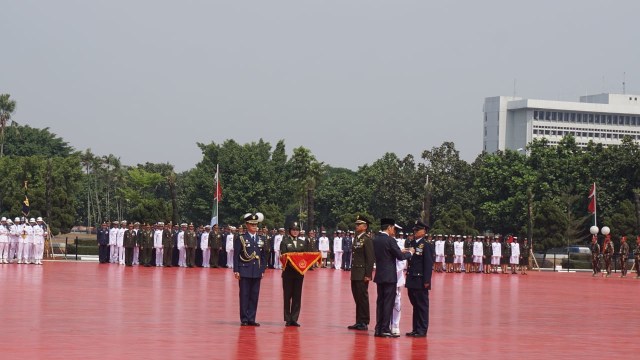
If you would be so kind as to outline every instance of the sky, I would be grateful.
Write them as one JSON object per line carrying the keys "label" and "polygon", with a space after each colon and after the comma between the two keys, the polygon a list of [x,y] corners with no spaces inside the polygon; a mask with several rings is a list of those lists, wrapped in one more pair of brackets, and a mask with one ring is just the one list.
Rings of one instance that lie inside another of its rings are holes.
{"label": "sky", "polygon": [[242,144],[263,139],[273,144],[284,138],[289,154],[298,146],[309,148],[320,162],[355,170],[391,151],[401,157],[411,153],[419,161],[422,152],[452,140],[465,161],[473,161],[482,149],[482,108],[485,97],[501,95],[573,101],[588,93],[621,93],[624,80],[627,93],[640,94],[640,34],[637,23],[640,1],[548,0],[529,1],[327,0],[323,1],[237,0],[220,1],[210,0],[55,0],[0,0],[0,31],[3,35],[0,53],[0,93],[9,93],[18,104],[12,119],[22,125],[46,127],[81,151],[89,148],[96,155],[116,154],[126,166],[149,162],[170,162],[179,171],[188,170],[203,158],[196,143],[222,142],[231,138]]}

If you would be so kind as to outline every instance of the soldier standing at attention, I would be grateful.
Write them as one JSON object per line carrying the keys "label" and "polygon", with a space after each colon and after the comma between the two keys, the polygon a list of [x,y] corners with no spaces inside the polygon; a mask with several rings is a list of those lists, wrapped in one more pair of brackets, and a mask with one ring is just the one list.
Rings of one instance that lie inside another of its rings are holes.
{"label": "soldier standing at attention", "polygon": [[484,248],[482,240],[482,236],[477,236],[474,242],[473,247],[473,267],[472,271],[480,274],[480,270],[484,260]]}
{"label": "soldier standing at attention", "polygon": [[342,244],[342,230],[337,229],[339,230],[336,230],[336,235],[334,238],[333,242],[334,264],[334,269],[338,270],[342,269],[343,251]]}
{"label": "soldier standing at attention", "polygon": [[348,329],[367,331],[370,320],[368,285],[372,278],[373,268],[375,261],[372,239],[367,233],[370,221],[362,216],[358,215],[355,224],[355,237],[352,246],[352,255],[351,288],[352,293],[356,307],[355,324],[348,326]]}
{"label": "soldier standing at attention", "polygon": [[456,273],[460,273],[461,272],[461,268],[464,261],[464,244],[460,235],[458,235],[454,243],[454,269],[453,269]]}
{"label": "soldier standing at attention", "polygon": [[210,233],[210,225],[206,225],[201,235],[200,242],[200,247],[202,250],[203,255],[202,266],[206,268],[210,268],[211,247],[211,243],[209,239]]}
{"label": "soldier standing at attention", "polygon": [[[97,232],[97,239],[99,250],[99,263],[108,263],[109,261],[108,257],[109,257],[108,245],[109,243],[109,230],[106,222],[103,222],[100,229]],[[20,260],[20,257],[17,258]]]}
{"label": "soldier standing at attention", "polygon": [[602,252],[603,253],[605,269],[606,271],[606,276],[603,272],[603,276],[610,277],[611,273],[611,262],[614,251],[613,244],[611,240],[611,234],[606,234]]}
{"label": "soldier standing at attention", "polygon": [[324,268],[328,266],[327,262],[328,262],[330,248],[329,244],[329,240],[327,236],[326,237],[326,232],[327,231],[323,230],[321,232],[321,236],[318,241],[318,246],[319,250],[321,253],[321,267]]}
{"label": "soldier standing at attention", "polygon": [[186,266],[190,268],[195,267],[195,249],[197,245],[197,238],[196,233],[194,229],[194,226],[191,222],[188,226],[188,230],[186,231],[184,236],[185,254]]}
{"label": "soldier standing at attention", "polygon": [[474,245],[472,242],[472,237],[470,236],[465,236],[464,247],[464,270],[466,275],[472,271],[473,261],[473,249]]}
{"label": "soldier standing at attention", "polygon": [[593,272],[592,276],[594,276],[595,277],[600,271],[600,267],[599,269],[600,264],[599,260],[600,252],[600,246],[598,243],[597,239],[597,235],[593,235],[592,238],[592,242],[590,248],[592,256],[592,266]]}
{"label": "soldier standing at attention", "polygon": [[208,239],[211,249],[210,267],[214,268],[219,268],[219,255],[222,248],[222,236],[220,232],[218,224],[214,224],[213,228],[209,235],[209,239]]}
{"label": "soldier standing at attention", "polygon": [[[485,274],[490,274],[491,272],[493,257],[493,243],[491,243],[491,237],[487,236],[484,240],[486,241],[483,244],[483,269]],[[499,263],[499,258],[498,261]]]}
{"label": "soldier standing at attention", "polygon": [[621,278],[622,278],[626,277],[627,271],[627,261],[629,253],[629,246],[625,235],[624,234],[621,238],[621,243],[619,251],[620,258]]}
{"label": "soldier standing at attention", "polygon": [[261,326],[255,320],[257,312],[261,280],[264,275],[267,262],[265,244],[263,240],[257,235],[258,223],[264,220],[263,214],[259,213],[249,213],[244,216],[247,229],[246,233],[240,234],[234,238],[233,265],[233,270],[235,278],[239,280],[239,305],[241,326]]}
{"label": "soldier standing at attention", "polygon": [[133,230],[136,236],[136,242],[134,248],[133,256],[133,260],[132,264],[135,265],[139,265],[140,253],[140,223],[135,221],[134,225]]}
{"label": "soldier standing at attention", "polygon": [[[286,264],[285,268],[282,274],[284,306],[284,316],[285,326],[292,326],[299,327],[298,319],[301,307],[301,298],[304,275],[300,274],[291,264]],[[305,241],[298,238],[300,229],[295,222],[289,226],[289,234],[284,237],[280,245],[280,251],[281,255],[291,252],[303,252],[308,251],[307,245]]]}
{"label": "soldier standing at attention", "polygon": [[342,250],[343,248],[343,269],[346,271],[351,271],[352,246],[353,244],[353,232],[349,231],[343,239]]}
{"label": "soldier standing at attention", "polygon": [[154,233],[151,229],[151,225],[146,223],[143,225],[143,229],[138,232],[138,236],[140,248],[140,264],[146,267],[150,266],[151,259],[151,255],[153,251],[153,247]]}
{"label": "soldier standing at attention", "polygon": [[448,273],[452,273],[453,271],[453,266],[454,254],[455,254],[454,250],[454,246],[453,239],[454,235],[449,235],[446,240],[444,249],[445,253],[445,257],[446,271]]}
{"label": "soldier standing at attention", "polygon": [[425,236],[429,227],[420,221],[416,221],[413,227],[415,238],[410,247],[416,251],[413,256],[408,260],[408,266],[406,283],[409,299],[413,307],[412,331],[406,334],[406,336],[413,337],[426,337],[429,323],[429,303],[428,292],[431,288],[432,260],[431,249],[425,242]]}
{"label": "soldier standing at attention", "polygon": [[[155,249],[155,266],[159,268],[162,264],[163,257],[165,257],[167,253],[171,254],[171,248],[164,247],[164,232],[162,228],[163,222],[158,223],[153,235],[153,241],[152,248],[149,250],[152,251]],[[149,265],[151,265],[151,259],[149,259]]]}
{"label": "soldier standing at attention", "polygon": [[528,242],[528,238],[525,238],[521,247],[521,255],[520,266],[521,274],[523,275],[527,275],[526,271],[529,265],[529,257],[531,248]]}
{"label": "soldier standing at attention", "polygon": [[[307,239],[308,246],[308,250],[312,252],[319,252],[318,243],[315,230],[313,230],[313,229],[309,231],[309,235]],[[309,270],[313,270],[319,266],[317,261]]]}
{"label": "soldier standing at attention", "polygon": [[161,222],[159,224],[159,229],[161,233],[162,245],[163,250],[162,257],[158,260],[162,260],[161,262],[156,259],[156,266],[161,266],[160,264],[166,267],[172,267],[172,260],[174,244],[173,239],[174,239],[173,234],[170,223],[168,222],[165,224]]}
{"label": "soldier standing at attention", "polygon": [[635,263],[635,267],[637,275],[636,274],[636,279],[640,279],[640,236],[638,236],[636,240],[636,248],[634,249]]}
{"label": "soldier standing at attention", "polygon": [[136,235],[134,229],[133,230],[134,224],[130,223],[127,230],[123,234],[123,246],[125,250],[125,257],[124,261],[126,266],[132,266],[133,257],[133,253],[136,241]]}

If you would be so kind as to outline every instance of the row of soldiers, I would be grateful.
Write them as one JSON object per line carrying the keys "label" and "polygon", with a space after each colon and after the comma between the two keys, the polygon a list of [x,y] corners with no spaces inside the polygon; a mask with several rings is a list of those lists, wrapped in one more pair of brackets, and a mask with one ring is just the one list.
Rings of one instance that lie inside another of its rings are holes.
{"label": "row of soldiers", "polygon": [[[615,253],[615,249],[610,234],[607,234],[602,245],[599,244],[597,235],[593,235],[590,247],[592,259],[592,268],[593,272],[592,276],[598,276],[602,271],[602,276],[607,277],[611,277],[611,270],[612,260]],[[620,240],[620,246],[618,252],[622,279],[627,276],[627,262],[631,253],[629,245],[627,241],[627,237],[623,235]],[[636,279],[640,279],[640,236],[638,236],[636,240],[636,247],[633,252],[633,255],[635,259],[634,267],[636,270]]]}
{"label": "row of soldiers", "polygon": [[2,217],[0,220],[0,263],[7,264],[11,263],[24,264],[31,264],[42,265],[45,241],[48,235],[48,230],[46,225],[41,217],[35,218],[30,218],[27,222],[26,218],[16,217],[12,222],[11,218]]}

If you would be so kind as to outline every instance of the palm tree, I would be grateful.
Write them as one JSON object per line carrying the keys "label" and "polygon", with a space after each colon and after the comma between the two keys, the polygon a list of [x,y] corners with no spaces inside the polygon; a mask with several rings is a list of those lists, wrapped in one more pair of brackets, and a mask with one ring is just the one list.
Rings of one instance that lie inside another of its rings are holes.
{"label": "palm tree", "polygon": [[16,103],[14,100],[10,100],[10,94],[0,94],[0,156],[1,158],[4,154],[5,132],[5,128],[9,119],[11,118],[11,114],[15,111]]}

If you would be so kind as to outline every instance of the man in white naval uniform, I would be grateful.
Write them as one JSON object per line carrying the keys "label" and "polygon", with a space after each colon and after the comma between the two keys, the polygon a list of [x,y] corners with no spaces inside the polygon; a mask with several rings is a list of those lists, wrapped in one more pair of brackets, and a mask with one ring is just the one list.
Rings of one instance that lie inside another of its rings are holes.
{"label": "man in white naval uniform", "polygon": [[[397,282],[395,300],[393,310],[392,319],[390,324],[391,332],[395,335],[399,335],[400,331],[399,327],[401,315],[401,307],[402,289],[405,285],[405,275],[404,273],[407,267],[407,260],[400,260],[402,261],[396,259],[396,270]],[[399,236],[396,241],[401,251],[405,249],[405,240],[403,236]]]}
{"label": "man in white naval uniform", "polygon": [[225,240],[225,249],[227,253],[227,268],[229,268],[233,269],[234,250],[233,247],[235,232],[236,228],[232,226],[229,227],[230,231]]}
{"label": "man in white naval uniform", "polygon": [[15,263],[14,258],[16,255],[18,248],[18,236],[15,235],[16,231],[16,224],[9,218],[7,218],[7,223],[9,226],[9,236],[8,234],[9,242],[9,248],[8,259],[9,263]]}
{"label": "man in white naval uniform", "polygon": [[517,238],[518,237],[514,237],[512,242],[511,243],[511,253],[510,262],[512,274],[516,274],[516,269],[519,265],[520,261],[520,247]]}
{"label": "man in white naval uniform", "polygon": [[463,262],[464,254],[464,243],[463,243],[460,235],[458,235],[454,243],[454,270],[456,273],[460,273]]}
{"label": "man in white naval uniform", "polygon": [[500,264],[500,260],[502,256],[501,249],[501,242],[500,244],[499,239],[496,235],[494,242],[493,244],[492,242],[492,254],[491,263],[493,270],[494,273],[497,273],[497,269]]}
{"label": "man in white naval uniform", "polygon": [[22,255],[24,247],[24,240],[22,235],[23,233],[23,226],[19,217],[15,217],[14,224],[10,231],[10,236],[14,237],[17,244],[16,251],[16,255],[15,253],[17,263],[20,264],[22,263]]}
{"label": "man in white naval uniform", "polygon": [[336,234],[336,235],[333,240],[334,265],[334,269],[340,270],[342,266],[343,249],[342,248],[342,236],[341,238],[342,231],[337,229]]}
{"label": "man in white naval uniform", "polygon": [[278,234],[274,236],[274,269],[278,269],[280,270],[282,269],[282,265],[280,259],[280,246],[283,239],[284,232],[284,228],[279,228],[278,230]]}
{"label": "man in white naval uniform", "polygon": [[127,221],[123,220],[120,224],[120,227],[117,232],[116,239],[118,256],[118,260],[117,260],[120,265],[125,265],[124,258],[125,253],[124,248],[124,234],[127,230]]}
{"label": "man in white naval uniform", "polygon": [[[163,229],[164,223],[160,222],[156,224],[155,230],[153,236],[153,246],[155,250],[155,261],[156,267],[163,267],[163,252],[164,252],[162,240],[163,234]],[[165,249],[168,251],[172,251],[172,249]]]}
{"label": "man in white naval uniform", "polygon": [[186,267],[186,252],[184,240],[184,236],[188,226],[186,223],[182,223],[180,231],[178,232],[177,239],[177,246],[179,253],[178,266],[181,267]]}
{"label": "man in white naval uniform", "polygon": [[210,267],[210,263],[211,249],[209,246],[209,240],[208,242],[210,232],[211,230],[211,226],[209,225],[205,225],[204,230],[205,231],[201,234],[200,243],[200,247],[202,250],[203,255],[203,259],[202,263],[204,268],[208,268]]}
{"label": "man in white naval uniform", "polygon": [[473,244],[473,267],[472,272],[480,272],[481,270],[481,266],[483,262],[483,249],[482,236],[477,236]]}
{"label": "man in white naval uniform", "polygon": [[119,224],[117,221],[113,221],[111,225],[111,227],[109,231],[109,241],[110,255],[109,259],[110,259],[109,263],[117,263],[118,259],[117,238]]}
{"label": "man in white naval uniform", "polygon": [[4,264],[9,263],[8,259],[9,247],[9,238],[10,230],[7,221],[6,217],[2,217],[0,220],[0,262]]}
{"label": "man in white naval uniform", "polygon": [[323,235],[318,239],[318,248],[321,253],[321,267],[327,267],[327,263],[328,255],[330,250],[329,241],[328,237],[326,235],[326,231],[322,230],[321,234]]}
{"label": "man in white naval uniform", "polygon": [[445,259],[444,248],[445,242],[443,239],[442,235],[437,235],[437,238],[435,242],[435,270],[438,272],[442,272],[443,268],[443,264]]}
{"label": "man in white naval uniform", "polygon": [[35,265],[42,265],[42,261],[43,257],[45,237],[47,234],[43,220],[40,216],[37,219],[37,224],[33,227],[34,239],[34,253],[33,257]]}
{"label": "man in white naval uniform", "polygon": [[132,265],[139,265],[139,255],[140,249],[138,237],[139,232],[140,228],[140,223],[135,221],[133,230],[135,234],[136,239],[135,244],[133,251],[133,254]]}
{"label": "man in white naval uniform", "polygon": [[25,226],[26,230],[27,236],[25,240],[24,257],[26,264],[35,264],[34,255],[34,232],[36,225],[35,218],[30,218],[29,224]]}

